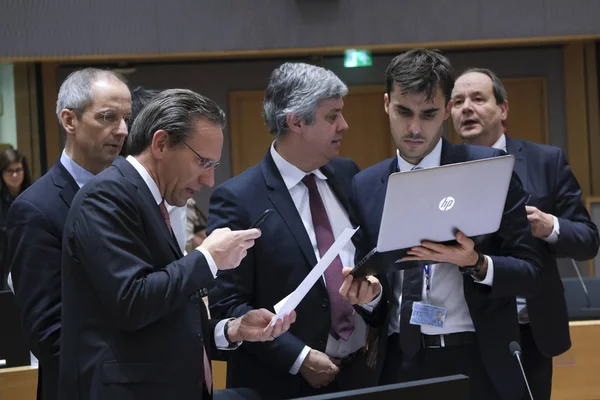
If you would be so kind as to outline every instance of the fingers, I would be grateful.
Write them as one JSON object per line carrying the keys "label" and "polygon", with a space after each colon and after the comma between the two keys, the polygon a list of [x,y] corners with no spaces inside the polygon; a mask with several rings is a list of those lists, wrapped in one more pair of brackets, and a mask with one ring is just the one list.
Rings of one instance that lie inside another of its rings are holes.
{"label": "fingers", "polygon": [[348,276],[353,269],[352,267],[343,267],[342,272],[343,276]]}
{"label": "fingers", "polygon": [[255,228],[251,229],[235,231],[236,239],[240,241],[256,240],[257,239],[261,236],[261,232],[258,228]]}
{"label": "fingers", "polygon": [[532,206],[525,206],[527,214],[529,215],[535,213],[538,209],[536,207]]}
{"label": "fingers", "polygon": [[353,276],[349,275],[348,277],[347,275],[341,286],[339,290],[340,295],[345,298],[348,298],[349,292],[352,286],[353,280]]}

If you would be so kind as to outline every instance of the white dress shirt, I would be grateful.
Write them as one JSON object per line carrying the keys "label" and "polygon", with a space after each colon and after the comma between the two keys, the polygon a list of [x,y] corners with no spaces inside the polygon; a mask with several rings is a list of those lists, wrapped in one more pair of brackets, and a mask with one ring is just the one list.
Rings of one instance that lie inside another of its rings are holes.
{"label": "white dress shirt", "polygon": [[170,220],[174,235],[181,250],[184,255],[188,254],[185,249],[187,236],[186,230],[187,216],[187,205],[182,207],[173,206],[169,204],[165,201],[165,205],[167,210],[169,214]]}
{"label": "white dress shirt", "polygon": [[[430,265],[430,291],[429,296],[432,305],[446,308],[447,312],[443,328],[421,325],[421,332],[428,335],[445,334],[470,331],[475,331],[471,316],[464,296],[463,275],[454,264],[444,263]],[[432,151],[417,165],[410,164],[397,153],[397,159],[400,171],[409,171],[415,167],[430,168],[440,166],[442,145],[441,138]],[[389,334],[396,333],[400,331],[400,307],[402,300],[402,289],[404,270],[396,273],[396,280],[394,284],[394,299],[398,300],[392,302],[392,311],[396,317],[390,319]],[[482,281],[472,278],[478,283],[492,286],[494,269],[493,263],[490,257],[485,256],[488,264],[486,277]],[[423,301],[427,301],[425,278],[423,280],[422,297]]]}
{"label": "white dress shirt", "polygon": [[[280,173],[301,218],[312,245],[317,262],[320,257],[310,209],[308,189],[301,181],[307,174],[286,160],[277,152],[273,143],[270,150],[273,159]],[[327,178],[320,170],[316,169],[310,173],[315,175],[317,188],[322,198],[332,229],[335,238],[339,237],[346,228],[353,229],[347,213],[326,182]],[[365,346],[368,332],[367,325],[361,316],[354,312],[355,328],[348,341],[341,339],[337,340],[329,334],[325,353],[332,357],[340,358],[350,355]],[[342,265],[349,267],[354,267],[355,248],[351,240],[343,249],[340,254]],[[296,375],[311,348],[306,345],[289,371]],[[370,303],[362,307],[371,312],[381,298],[381,294]]]}
{"label": "white dress shirt", "polygon": [[[141,176],[144,181],[147,185],[158,207],[163,200],[161,193],[156,183],[142,164],[134,157],[131,155],[127,157],[127,161],[132,165]],[[230,350],[235,348],[229,348],[229,344],[224,335],[224,326],[227,320],[221,320],[216,326],[214,332],[215,343],[217,348],[223,350]],[[216,277],[217,269],[216,265],[212,257],[208,251],[202,248],[193,250],[195,251],[199,251],[205,256],[213,277]]]}
{"label": "white dress shirt", "polygon": [[[517,297],[517,305],[518,317],[519,323],[524,324],[529,323],[529,319],[526,302],[525,298]],[[557,217],[553,215],[548,214],[552,216],[554,222],[552,231],[550,235],[546,237],[541,239],[551,244],[556,243],[558,239],[560,231],[559,221]],[[493,148],[502,150],[507,152],[506,141],[506,137],[504,132],[499,138],[492,146]]]}

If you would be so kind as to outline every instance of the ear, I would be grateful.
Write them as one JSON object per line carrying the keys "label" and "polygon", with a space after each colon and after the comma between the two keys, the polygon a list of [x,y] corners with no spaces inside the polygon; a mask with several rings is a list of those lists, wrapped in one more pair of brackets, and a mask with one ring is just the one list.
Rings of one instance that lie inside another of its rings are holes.
{"label": "ear", "polygon": [[499,105],[501,112],[501,120],[504,121],[507,119],[509,105],[508,107],[508,100],[506,100],[502,103],[504,104]]}
{"label": "ear", "polygon": [[290,113],[289,112],[286,116],[286,122],[290,131],[299,132],[301,132],[300,131],[302,127],[302,122],[301,118]]}
{"label": "ear", "polygon": [[387,93],[385,93],[384,96],[384,108],[385,112],[389,115],[389,97]]}
{"label": "ear", "polygon": [[159,130],[154,133],[152,138],[151,149],[153,156],[157,159],[161,159],[163,158],[168,147],[168,140],[169,142],[168,132],[164,130]]}
{"label": "ear", "polygon": [[453,105],[453,101],[451,99],[446,105],[444,115],[444,120],[446,120],[450,117],[451,111]]}
{"label": "ear", "polygon": [[79,121],[74,111],[67,109],[63,109],[60,113],[61,124],[68,135],[74,135],[75,133],[76,127]]}

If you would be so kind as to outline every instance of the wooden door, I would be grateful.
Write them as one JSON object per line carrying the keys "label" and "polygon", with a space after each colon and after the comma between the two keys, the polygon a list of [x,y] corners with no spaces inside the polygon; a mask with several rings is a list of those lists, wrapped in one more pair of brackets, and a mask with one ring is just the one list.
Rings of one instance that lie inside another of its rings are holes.
{"label": "wooden door", "polygon": [[[343,115],[349,126],[348,131],[344,133],[340,156],[352,158],[363,169],[393,155],[395,150],[389,131],[389,122],[383,106],[383,95],[386,89],[382,86],[360,86],[349,88],[349,93],[344,99]],[[231,136],[232,172],[236,175],[260,161],[266,153],[273,139],[269,133],[262,116],[262,107],[264,91],[232,91],[229,96],[229,132]]]}

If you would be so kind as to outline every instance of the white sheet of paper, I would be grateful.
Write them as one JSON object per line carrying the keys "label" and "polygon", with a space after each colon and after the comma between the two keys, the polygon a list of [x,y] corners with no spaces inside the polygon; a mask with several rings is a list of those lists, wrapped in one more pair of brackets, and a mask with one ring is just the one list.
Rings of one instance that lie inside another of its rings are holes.
{"label": "white sheet of paper", "polygon": [[321,259],[296,289],[289,295],[276,304],[274,308],[277,315],[273,320],[273,325],[277,319],[282,318],[287,315],[295,309],[308,292],[321,277],[327,268],[348,242],[359,228],[358,226],[356,229],[345,229]]}

